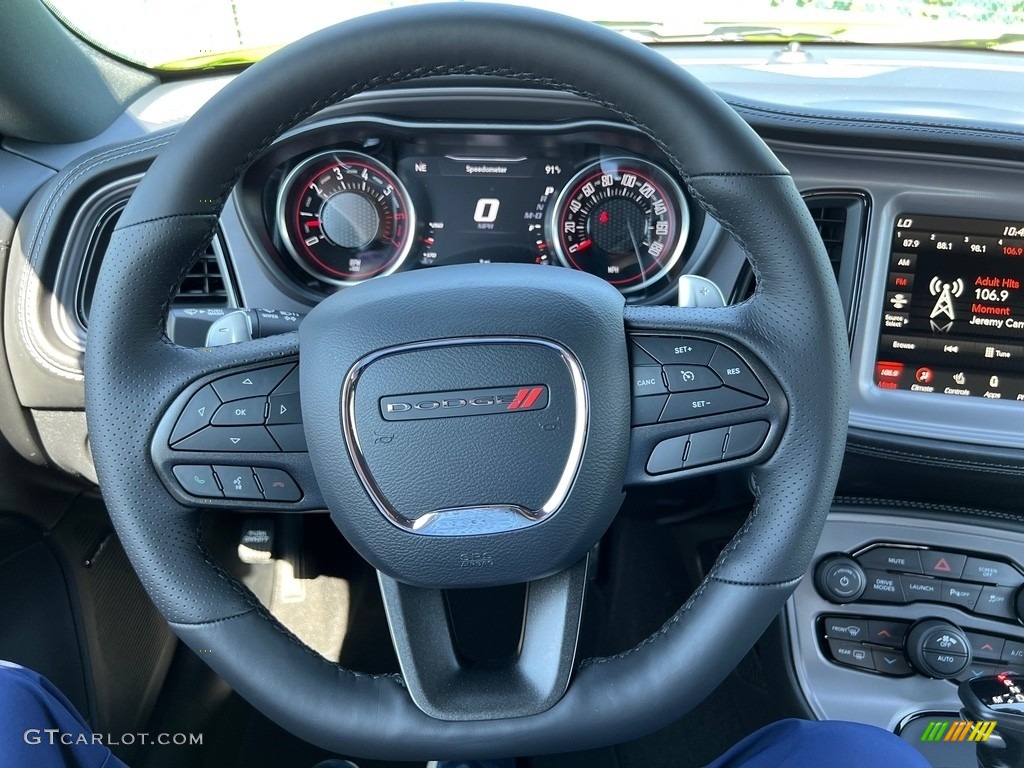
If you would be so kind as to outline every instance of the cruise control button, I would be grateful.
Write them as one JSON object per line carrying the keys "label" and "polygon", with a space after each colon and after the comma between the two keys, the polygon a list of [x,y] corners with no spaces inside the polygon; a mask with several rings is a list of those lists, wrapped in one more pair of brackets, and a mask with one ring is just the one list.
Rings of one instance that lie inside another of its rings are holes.
{"label": "cruise control button", "polygon": [[912,674],[913,671],[906,660],[902,652],[894,650],[874,650],[872,653],[873,657],[874,667],[877,671],[889,675],[900,676]]}
{"label": "cruise control button", "polygon": [[235,499],[252,500],[263,500],[263,496],[255,480],[253,470],[249,467],[243,467],[216,465],[213,468],[219,478],[226,497]]}
{"label": "cruise control button", "polygon": [[869,620],[867,641],[881,645],[896,647],[901,647],[909,625],[905,622],[886,620]]}
{"label": "cruise control button", "polygon": [[959,578],[962,572],[967,559],[966,556],[935,550],[925,550],[920,552],[923,574],[949,578]]}
{"label": "cruise control button", "polygon": [[226,402],[251,397],[268,395],[295,367],[295,363],[281,365],[249,371],[224,377],[212,383],[220,399]]}
{"label": "cruise control button", "polygon": [[665,365],[677,364],[700,365],[708,365],[718,345],[712,342],[695,339],[675,337],[651,336],[634,336],[633,341],[655,359]]}
{"label": "cruise control button", "polygon": [[303,495],[301,490],[290,475],[285,471],[277,469],[257,467],[253,470],[263,490],[263,494],[268,501],[275,501],[292,502],[299,501]]}
{"label": "cruise control button", "polygon": [[210,426],[175,444],[173,449],[183,451],[236,452],[278,452],[278,446],[264,427],[260,426],[220,427]]}
{"label": "cruise control button", "polygon": [[703,366],[687,365],[669,365],[664,368],[666,378],[668,382],[668,389],[672,392],[687,392],[720,387],[722,383],[718,376],[709,368]]}
{"label": "cruise control button", "polygon": [[1005,640],[1001,637],[971,632],[965,632],[969,642],[974,658],[980,661],[990,661],[997,662],[1001,659],[1004,647]]}
{"label": "cruise control button", "polygon": [[954,582],[944,581],[942,584],[942,589],[941,602],[954,605],[969,609],[973,609],[980,595],[981,587],[977,585],[960,582]]}
{"label": "cruise control button", "polygon": [[304,433],[304,428],[302,424],[295,425],[274,425],[267,427],[273,438],[280,447],[280,451],[291,452],[304,452],[308,450]]}
{"label": "cruise control button", "polygon": [[726,385],[762,399],[767,399],[767,394],[760,382],[744,361],[733,351],[723,346],[718,346],[712,358],[710,366]]}
{"label": "cruise control button", "polygon": [[207,385],[194,394],[181,414],[168,441],[173,444],[180,440],[210,424],[213,417],[221,402],[213,388]]}
{"label": "cruise control button", "polygon": [[867,634],[867,622],[862,619],[853,619],[836,616],[825,618],[825,632],[827,637],[831,638],[855,641],[865,641]]}
{"label": "cruise control button", "polygon": [[653,475],[682,470],[683,466],[683,458],[689,437],[685,435],[662,441],[656,446],[648,460],[646,467],[647,473]]}
{"label": "cruise control button", "polygon": [[223,494],[217,484],[211,466],[201,465],[180,465],[173,468],[173,472],[179,483],[186,492],[192,495],[202,497],[223,497]]}
{"label": "cruise control button", "polygon": [[728,427],[696,433],[690,436],[688,449],[685,456],[684,467],[688,468],[700,466],[722,461],[724,443],[728,432]]}
{"label": "cruise control button", "polygon": [[633,398],[632,405],[631,424],[634,426],[645,425],[657,423],[667,400],[667,395],[649,396],[637,398]]}
{"label": "cruise control button", "polygon": [[745,424],[735,425],[730,428],[728,440],[723,455],[724,459],[740,458],[754,453],[761,448],[769,430],[769,422],[759,421]]}
{"label": "cruise control button", "polygon": [[760,406],[764,404],[762,400],[738,391],[721,387],[717,389],[687,393],[671,394],[660,419],[661,422],[667,422],[736,411]]}
{"label": "cruise control button", "polygon": [[1024,584],[1024,575],[1007,563],[979,558],[969,557],[966,562],[961,578],[969,580],[1010,587],[1018,587]]}
{"label": "cruise control button", "polygon": [[632,390],[634,396],[639,396],[661,394],[667,392],[666,386],[663,378],[661,366],[637,366],[632,369]]}
{"label": "cruise control button", "polygon": [[226,403],[219,408],[213,418],[214,426],[261,425],[264,421],[264,415],[267,401],[265,397],[255,397]]}
{"label": "cruise control button", "polygon": [[833,659],[842,664],[871,670],[875,669],[871,651],[857,644],[839,640],[830,640],[828,643]]}
{"label": "cruise control button", "polygon": [[976,613],[997,618],[1015,620],[1016,616],[1014,608],[1014,599],[1015,589],[1008,587],[985,586],[982,590],[974,609]]}
{"label": "cruise control button", "polygon": [[919,551],[915,550],[892,547],[878,547],[858,556],[857,559],[863,567],[898,571],[908,573],[922,573]]}
{"label": "cruise control button", "polygon": [[272,395],[269,399],[269,407],[267,424],[298,424],[302,422],[300,395],[296,392],[280,395]]}
{"label": "cruise control button", "polygon": [[900,603],[905,602],[901,581],[898,575],[875,571],[865,571],[867,579],[867,585],[861,599],[883,602]]}
{"label": "cruise control button", "polygon": [[908,601],[925,601],[942,602],[943,581],[915,576],[904,575],[900,577],[904,592]]}

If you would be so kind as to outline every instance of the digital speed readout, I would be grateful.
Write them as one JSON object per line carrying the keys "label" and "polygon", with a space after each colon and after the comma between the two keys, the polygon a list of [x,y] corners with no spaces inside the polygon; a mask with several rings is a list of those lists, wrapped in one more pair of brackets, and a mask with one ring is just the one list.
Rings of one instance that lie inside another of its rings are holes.
{"label": "digital speed readout", "polygon": [[904,214],[895,219],[874,380],[879,388],[1024,402],[1024,223]]}

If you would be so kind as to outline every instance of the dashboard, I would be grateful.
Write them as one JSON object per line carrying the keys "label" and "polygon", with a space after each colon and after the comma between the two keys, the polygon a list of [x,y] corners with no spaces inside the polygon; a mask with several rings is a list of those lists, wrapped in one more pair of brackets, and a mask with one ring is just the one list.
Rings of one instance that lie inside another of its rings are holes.
{"label": "dashboard", "polygon": [[381,275],[460,263],[520,262],[576,269],[602,277],[635,303],[663,299],[697,239],[703,219],[651,142],[639,133],[610,122],[576,121],[568,123],[524,122],[504,126],[402,121],[380,117],[327,121],[286,137],[254,165],[240,185],[239,198],[248,230],[265,241],[271,268],[313,299]]}

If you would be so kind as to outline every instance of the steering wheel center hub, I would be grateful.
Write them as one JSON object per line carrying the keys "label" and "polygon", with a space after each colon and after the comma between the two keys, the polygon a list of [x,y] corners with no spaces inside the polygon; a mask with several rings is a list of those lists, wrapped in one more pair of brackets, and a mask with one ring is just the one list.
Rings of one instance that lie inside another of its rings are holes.
{"label": "steering wheel center hub", "polygon": [[302,401],[310,456],[323,496],[339,528],[366,559],[391,578],[420,586],[461,587],[523,582],[555,573],[579,561],[602,535],[620,505],[629,437],[629,389],[621,294],[601,279],[567,270],[552,282],[548,268],[533,265],[489,264],[453,266],[404,274],[351,287],[318,305],[300,327]]}
{"label": "steering wheel center hub", "polygon": [[520,337],[475,337],[408,344],[376,352],[357,362],[345,379],[342,392],[343,437],[363,486],[383,516],[398,527],[419,534],[445,536],[496,533],[534,525],[558,511],[570,491],[582,458],[588,418],[588,398],[582,368],[568,348],[550,340]]}

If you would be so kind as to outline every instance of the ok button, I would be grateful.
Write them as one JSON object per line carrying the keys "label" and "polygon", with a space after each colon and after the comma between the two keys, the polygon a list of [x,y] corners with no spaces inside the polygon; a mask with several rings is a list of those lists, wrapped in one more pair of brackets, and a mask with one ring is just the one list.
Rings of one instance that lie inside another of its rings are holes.
{"label": "ok button", "polygon": [[632,369],[632,379],[633,395],[638,396],[658,394],[663,394],[667,391],[662,374],[662,370],[661,366],[637,366]]}
{"label": "ok button", "polygon": [[265,396],[232,401],[221,405],[214,416],[212,423],[217,426],[263,425],[264,421],[264,414],[267,400]]}

